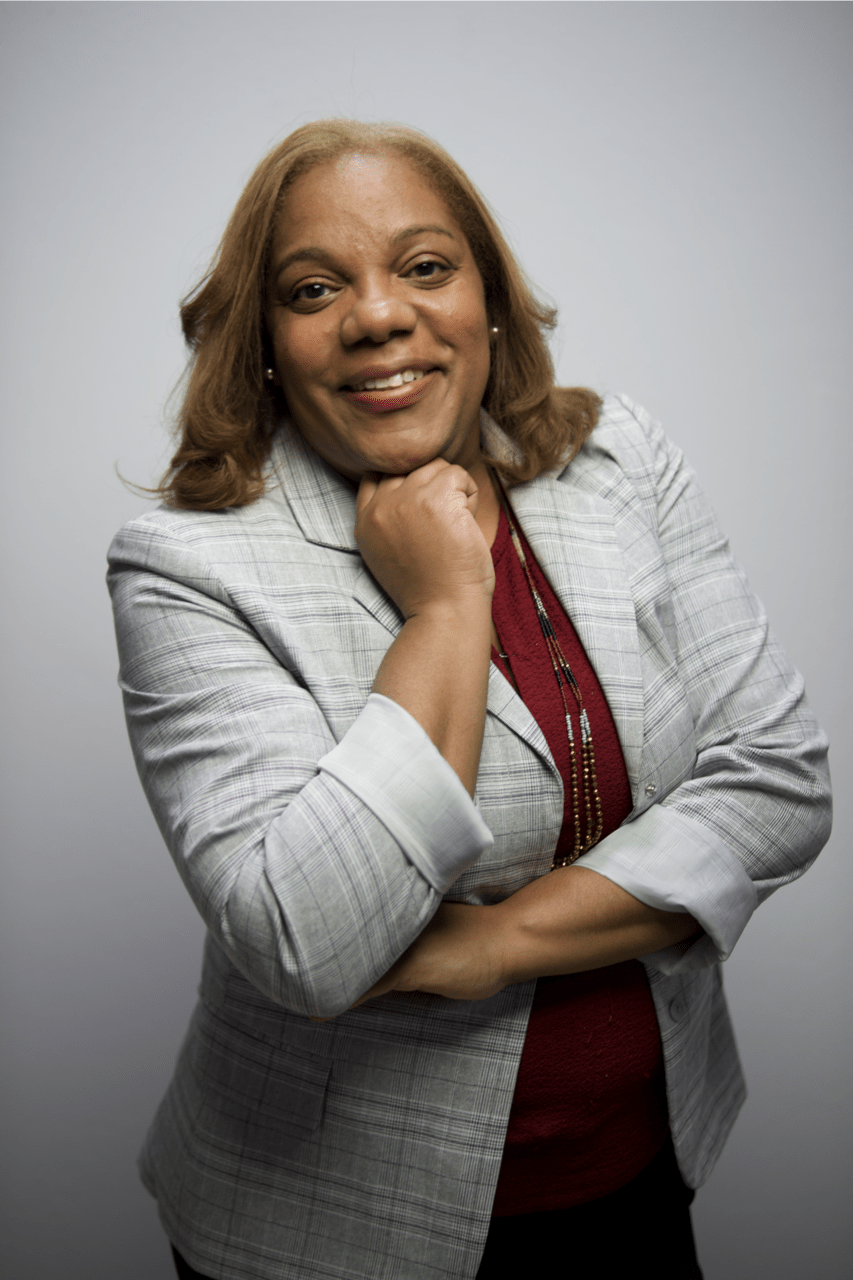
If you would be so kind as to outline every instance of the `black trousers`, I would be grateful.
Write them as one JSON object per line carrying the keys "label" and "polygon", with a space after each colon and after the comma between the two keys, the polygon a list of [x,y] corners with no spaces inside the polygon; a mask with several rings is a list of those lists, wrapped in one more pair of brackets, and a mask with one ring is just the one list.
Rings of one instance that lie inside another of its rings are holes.
{"label": "black trousers", "polygon": [[506,1280],[531,1272],[557,1280],[587,1276],[594,1280],[629,1280],[637,1274],[649,1274],[657,1280],[702,1280],[695,1249],[689,1208],[695,1193],[685,1185],[679,1173],[670,1139],[652,1161],[630,1184],[598,1200],[561,1210],[493,1219],[476,1280]]}
{"label": "black trousers", "polygon": [[[527,1273],[549,1276],[549,1280],[564,1280],[586,1274],[597,1280],[628,1280],[639,1272],[653,1275],[656,1280],[703,1280],[696,1256],[689,1208],[695,1194],[683,1184],[669,1139],[647,1168],[627,1186],[596,1201],[566,1209],[493,1219],[476,1280],[514,1280]],[[210,1280],[192,1269],[172,1248],[179,1280]]]}

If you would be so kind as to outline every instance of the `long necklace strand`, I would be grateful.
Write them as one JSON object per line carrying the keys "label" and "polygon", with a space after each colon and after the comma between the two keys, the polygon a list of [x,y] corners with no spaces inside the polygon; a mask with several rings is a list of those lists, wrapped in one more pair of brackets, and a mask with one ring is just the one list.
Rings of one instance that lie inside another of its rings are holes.
{"label": "long necklace strand", "polygon": [[[597,780],[593,735],[579,685],[561,648],[554,629],[533,579],[505,492],[499,479],[495,476],[498,495],[508,522],[512,542],[523,571],[537,611],[537,615],[554,672],[563,706],[567,731],[571,769],[572,804],[574,823],[574,839],[571,853],[554,857],[552,869],[569,866],[598,842],[602,835],[603,819]],[[580,738],[581,781],[578,776],[574,731],[570,707],[566,694],[567,687],[571,690],[578,715]],[[581,798],[583,800],[586,834],[582,837],[581,822]]]}

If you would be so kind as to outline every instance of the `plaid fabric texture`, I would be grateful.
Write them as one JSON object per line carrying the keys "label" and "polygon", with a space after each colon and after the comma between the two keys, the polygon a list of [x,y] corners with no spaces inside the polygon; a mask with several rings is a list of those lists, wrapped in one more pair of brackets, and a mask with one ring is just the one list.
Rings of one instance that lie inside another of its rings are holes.
{"label": "plaid fabric texture", "polygon": [[[267,495],[250,507],[212,514],[157,509],[125,526],[110,548],[110,574],[129,732],[141,780],[178,869],[208,928],[199,1004],[142,1156],[142,1171],[171,1239],[192,1267],[218,1280],[414,1280],[474,1277],[482,1249],[533,989],[527,982],[482,1002],[454,1002],[422,994],[388,996],[347,1013],[348,1007],[407,947],[442,899],[495,902],[548,871],[562,816],[562,786],[539,728],[509,685],[493,669],[476,807],[414,721],[369,688],[402,619],[362,564],[353,540],[354,492],[283,423],[274,445]],[[743,1087],[718,968],[759,900],[807,868],[828,835],[830,812],[825,742],[805,703],[801,681],[775,642],[684,458],[649,417],[625,398],[609,398],[594,436],[571,464],[510,492],[525,535],[582,639],[612,708],[636,803],[629,820],[583,860],[651,905],[692,911],[706,930],[697,943],[646,958],[664,1046],[673,1139],[684,1179],[694,1187],[708,1176],[743,1098]],[[484,417],[484,437],[500,449],[500,431]]]}

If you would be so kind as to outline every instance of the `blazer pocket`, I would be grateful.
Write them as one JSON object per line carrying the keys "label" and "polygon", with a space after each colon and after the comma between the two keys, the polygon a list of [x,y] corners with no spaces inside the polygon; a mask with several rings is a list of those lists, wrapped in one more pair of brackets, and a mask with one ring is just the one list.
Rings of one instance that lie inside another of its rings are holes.
{"label": "blazer pocket", "polygon": [[237,1144],[241,1150],[283,1154],[293,1142],[307,1139],[318,1127],[322,1119],[331,1067],[330,1060],[287,1045],[275,1045],[255,1037],[203,1009],[191,1057],[192,1069],[204,1099],[205,1120],[228,1145]]}

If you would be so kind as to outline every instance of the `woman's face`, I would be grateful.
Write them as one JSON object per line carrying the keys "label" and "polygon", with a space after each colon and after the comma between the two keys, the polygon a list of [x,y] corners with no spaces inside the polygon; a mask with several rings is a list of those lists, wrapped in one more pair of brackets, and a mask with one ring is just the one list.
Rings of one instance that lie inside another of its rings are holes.
{"label": "woman's face", "polygon": [[310,445],[339,472],[357,481],[366,470],[403,475],[439,456],[469,467],[479,455],[479,410],[489,373],[489,337],[483,283],[465,237],[442,199],[409,161],[395,156],[354,154],[318,166],[294,182],[274,238],[266,313],[276,370],[294,422]]}

